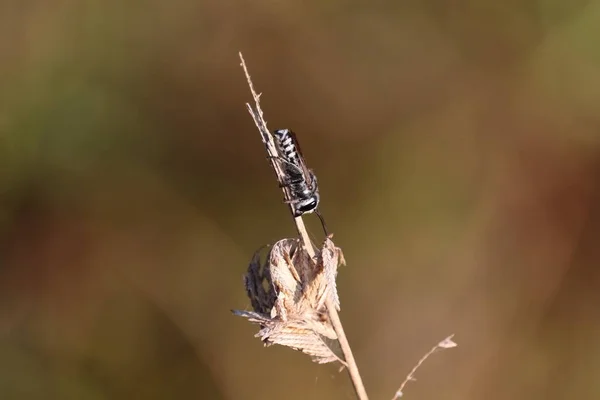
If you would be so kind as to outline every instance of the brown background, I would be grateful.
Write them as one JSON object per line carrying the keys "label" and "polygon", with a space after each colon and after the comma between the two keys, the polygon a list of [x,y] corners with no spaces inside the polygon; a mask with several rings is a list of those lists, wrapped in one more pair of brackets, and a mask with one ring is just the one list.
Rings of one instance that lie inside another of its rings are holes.
{"label": "brown background", "polygon": [[[255,248],[295,232],[244,102],[251,99],[237,57],[243,50],[271,128],[293,128],[300,138],[307,161],[319,177],[324,215],[348,261],[338,279],[344,323],[372,399],[390,399],[409,369],[434,344],[453,332],[460,347],[431,357],[404,393],[410,399],[590,399],[600,397],[599,241],[600,217],[600,1],[593,1],[314,1],[196,1],[4,0],[0,10],[0,399],[353,399],[347,376],[334,366],[317,366],[300,353],[279,347],[263,348],[250,324],[230,314],[230,308],[248,308],[241,277]],[[314,236],[321,237],[316,217],[306,219]]]}

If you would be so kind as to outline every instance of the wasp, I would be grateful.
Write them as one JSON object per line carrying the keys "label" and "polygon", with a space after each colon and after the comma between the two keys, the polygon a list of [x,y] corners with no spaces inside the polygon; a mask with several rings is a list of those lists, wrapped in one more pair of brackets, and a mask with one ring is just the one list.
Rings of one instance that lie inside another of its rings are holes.
{"label": "wasp", "polygon": [[313,212],[319,217],[325,233],[327,236],[327,229],[324,219],[317,209],[319,204],[320,198],[316,175],[307,167],[297,139],[295,133],[288,129],[280,129],[273,132],[274,141],[278,154],[276,158],[279,160],[283,173],[283,178],[279,185],[285,189],[289,198],[286,202],[292,206],[292,212],[294,217],[298,217]]}

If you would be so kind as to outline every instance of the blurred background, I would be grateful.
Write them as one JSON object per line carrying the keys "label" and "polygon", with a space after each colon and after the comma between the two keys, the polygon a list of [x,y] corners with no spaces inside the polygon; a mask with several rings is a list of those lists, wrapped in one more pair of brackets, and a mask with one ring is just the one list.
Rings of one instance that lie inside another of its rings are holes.
{"label": "blurred background", "polygon": [[[453,332],[460,347],[432,356],[404,392],[408,399],[591,399],[600,396],[599,236],[600,232],[600,1],[324,1],[209,1],[3,0],[0,5],[0,399],[354,399],[347,375],[334,365],[317,366],[305,355],[275,345],[267,349],[253,336],[259,328],[229,312],[250,307],[241,281],[254,250],[295,232],[257,132],[243,104],[251,99],[237,53],[243,51],[271,128],[295,129],[308,162],[319,178],[324,216],[348,262],[338,277],[343,321],[371,399],[390,399],[417,360],[431,347]],[[317,241],[323,238],[315,215],[305,219]]]}

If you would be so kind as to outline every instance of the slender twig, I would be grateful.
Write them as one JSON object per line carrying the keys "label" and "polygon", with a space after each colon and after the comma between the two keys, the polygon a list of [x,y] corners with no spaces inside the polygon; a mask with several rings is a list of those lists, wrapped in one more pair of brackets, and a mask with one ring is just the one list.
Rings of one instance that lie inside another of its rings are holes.
{"label": "slender twig", "polygon": [[407,376],[400,386],[392,400],[396,400],[403,396],[403,390],[408,382],[416,380],[414,376],[417,370],[426,360],[430,356],[440,349],[446,349],[458,346],[451,338],[455,335],[451,335],[437,344],[427,353],[420,359]]}
{"label": "slender twig", "polygon": [[[336,333],[346,362],[348,371],[356,393],[359,400],[368,400],[367,394],[349,344],[336,308],[329,296],[326,301],[326,305],[332,326]],[[246,103],[248,110],[252,117],[262,137],[263,141],[266,146],[270,161],[281,183],[284,174],[280,166],[276,161],[277,151],[271,135],[267,127],[260,104],[260,94],[256,93],[241,52],[239,52],[241,64],[244,71],[255,103],[255,108],[248,103]],[[315,250],[308,236],[302,217],[294,217],[297,230],[303,242],[305,248],[312,259],[315,255]],[[286,199],[289,200],[287,192],[283,190]],[[292,211],[290,204],[290,211]]]}

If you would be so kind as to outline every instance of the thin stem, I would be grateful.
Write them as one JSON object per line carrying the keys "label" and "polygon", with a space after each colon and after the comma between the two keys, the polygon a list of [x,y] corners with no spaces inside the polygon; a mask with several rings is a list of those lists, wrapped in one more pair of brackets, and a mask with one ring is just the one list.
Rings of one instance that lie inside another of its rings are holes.
{"label": "thin stem", "polygon": [[[337,335],[347,366],[348,371],[354,386],[358,399],[363,400],[368,400],[367,394],[349,343],[345,334],[345,332],[337,310],[330,296],[326,298],[326,305],[332,326]],[[302,217],[296,217],[295,221],[298,232],[303,242],[304,246],[311,258],[314,258],[315,253],[304,224]]]}
{"label": "thin stem", "polygon": [[[345,334],[342,323],[339,317],[337,310],[329,296],[326,301],[326,305],[332,326],[338,338],[347,366],[348,371],[358,399],[361,400],[369,400],[350,346]],[[255,104],[255,108],[247,103],[247,107],[261,135],[266,148],[274,170],[277,175],[279,182],[282,182],[283,172],[280,166],[275,160],[277,153],[273,139],[267,128],[260,105],[260,95],[255,91],[243,57],[241,51],[240,54],[241,65],[244,70]],[[312,259],[315,255],[315,250],[312,245],[305,227],[302,217],[294,217],[297,230],[302,240],[304,247]],[[283,190],[285,196],[288,197],[287,191]]]}
{"label": "thin stem", "polygon": [[441,349],[446,349],[456,347],[457,345],[452,339],[454,335],[449,336],[437,344],[427,353],[420,359],[407,376],[396,393],[392,400],[396,400],[403,396],[403,392],[404,388],[408,382],[416,380],[414,376],[416,372],[419,368],[430,356],[436,352]]}

